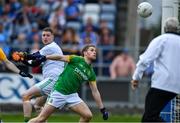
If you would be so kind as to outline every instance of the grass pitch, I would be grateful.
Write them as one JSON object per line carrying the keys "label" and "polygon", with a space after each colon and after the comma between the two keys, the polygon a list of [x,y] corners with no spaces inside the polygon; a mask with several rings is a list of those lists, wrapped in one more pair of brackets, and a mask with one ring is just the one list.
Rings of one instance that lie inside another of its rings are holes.
{"label": "grass pitch", "polygon": [[[140,122],[141,116],[139,115],[116,115],[110,114],[109,119],[106,121],[102,120],[102,116],[99,114],[94,114],[93,119],[92,118],[91,122]],[[79,120],[79,116],[75,114],[53,114],[48,120],[48,122],[78,122]],[[10,114],[4,114],[2,115],[2,119],[4,123],[9,122],[11,123],[16,122],[23,122],[23,114],[12,113]]]}

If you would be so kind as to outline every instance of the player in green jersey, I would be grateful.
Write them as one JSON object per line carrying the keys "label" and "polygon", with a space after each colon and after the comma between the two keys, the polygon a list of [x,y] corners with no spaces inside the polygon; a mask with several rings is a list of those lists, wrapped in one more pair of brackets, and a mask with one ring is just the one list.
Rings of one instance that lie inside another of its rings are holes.
{"label": "player in green jersey", "polygon": [[84,82],[89,82],[93,97],[97,104],[103,116],[103,119],[106,120],[108,119],[108,113],[105,108],[102,102],[100,94],[97,87],[96,80],[96,76],[91,65],[92,61],[96,59],[96,47],[93,45],[86,45],[82,50],[82,56],[84,57],[73,55],[67,55],[63,56],[57,55],[52,55],[42,56],[38,58],[36,58],[43,62],[47,59],[52,60],[58,60],[68,62],[68,63],[63,72],[59,77],[54,87],[54,90],[49,97],[45,106],[41,112],[38,116],[30,120],[29,123],[38,123],[46,121],[51,114],[57,109],[61,109],[65,106],[67,106],[72,110],[80,115],[80,119],[79,122],[88,122],[92,119],[92,114],[89,108],[85,102],[78,96],[77,91],[80,87],[80,85]]}

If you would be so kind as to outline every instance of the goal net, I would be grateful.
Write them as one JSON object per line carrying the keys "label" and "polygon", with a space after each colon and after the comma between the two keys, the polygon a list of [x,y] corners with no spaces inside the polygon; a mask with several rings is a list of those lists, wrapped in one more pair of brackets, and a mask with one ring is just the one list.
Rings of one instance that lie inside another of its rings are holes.
{"label": "goal net", "polygon": [[[167,122],[180,123],[180,95],[177,96],[177,97],[170,101],[162,111],[161,113],[161,117]],[[180,22],[180,0],[162,0],[162,21],[161,25],[163,26],[161,26],[162,34],[164,32],[163,27],[164,27],[164,23],[166,19],[166,18],[171,17],[177,17],[179,20]]]}
{"label": "goal net", "polygon": [[180,123],[180,95],[177,95],[179,96],[175,96],[177,97],[175,98],[168,103],[161,113],[161,117],[167,122]]}

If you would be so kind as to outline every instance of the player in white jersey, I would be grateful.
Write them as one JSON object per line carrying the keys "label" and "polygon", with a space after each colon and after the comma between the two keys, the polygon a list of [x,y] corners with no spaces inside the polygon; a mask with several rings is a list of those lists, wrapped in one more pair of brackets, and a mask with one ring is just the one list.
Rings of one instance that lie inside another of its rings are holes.
{"label": "player in white jersey", "polygon": [[[61,74],[64,69],[64,62],[49,60],[45,61],[42,68],[43,79],[42,81],[36,84],[26,91],[22,96],[23,103],[24,119],[25,122],[29,122],[28,121],[31,117],[32,110],[32,106],[30,100],[35,97],[41,97],[45,95],[48,96],[50,93],[55,83],[58,78],[59,74]],[[26,60],[26,62],[28,65],[35,66],[39,65],[38,61],[33,61],[29,62],[31,58],[32,61],[35,55],[36,56],[40,55],[45,55],[56,54],[63,55],[63,53],[60,47],[53,41],[54,39],[53,31],[49,28],[45,28],[42,32],[42,41],[45,46],[42,49],[35,53],[31,54],[22,53],[25,60],[24,59],[24,64]],[[41,102],[43,98],[40,98],[39,101]],[[35,109],[37,107],[36,105]]]}

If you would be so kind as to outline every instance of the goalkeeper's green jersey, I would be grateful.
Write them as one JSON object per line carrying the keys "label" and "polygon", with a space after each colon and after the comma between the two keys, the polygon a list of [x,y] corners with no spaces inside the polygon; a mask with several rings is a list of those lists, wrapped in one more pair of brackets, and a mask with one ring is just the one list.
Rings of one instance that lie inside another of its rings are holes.
{"label": "goalkeeper's green jersey", "polygon": [[54,89],[66,95],[74,93],[78,91],[80,87],[83,82],[95,82],[96,80],[96,76],[94,71],[91,65],[87,64],[84,58],[80,56],[72,55],[70,55],[69,58],[69,62],[66,66],[63,72],[59,77],[55,85]]}

